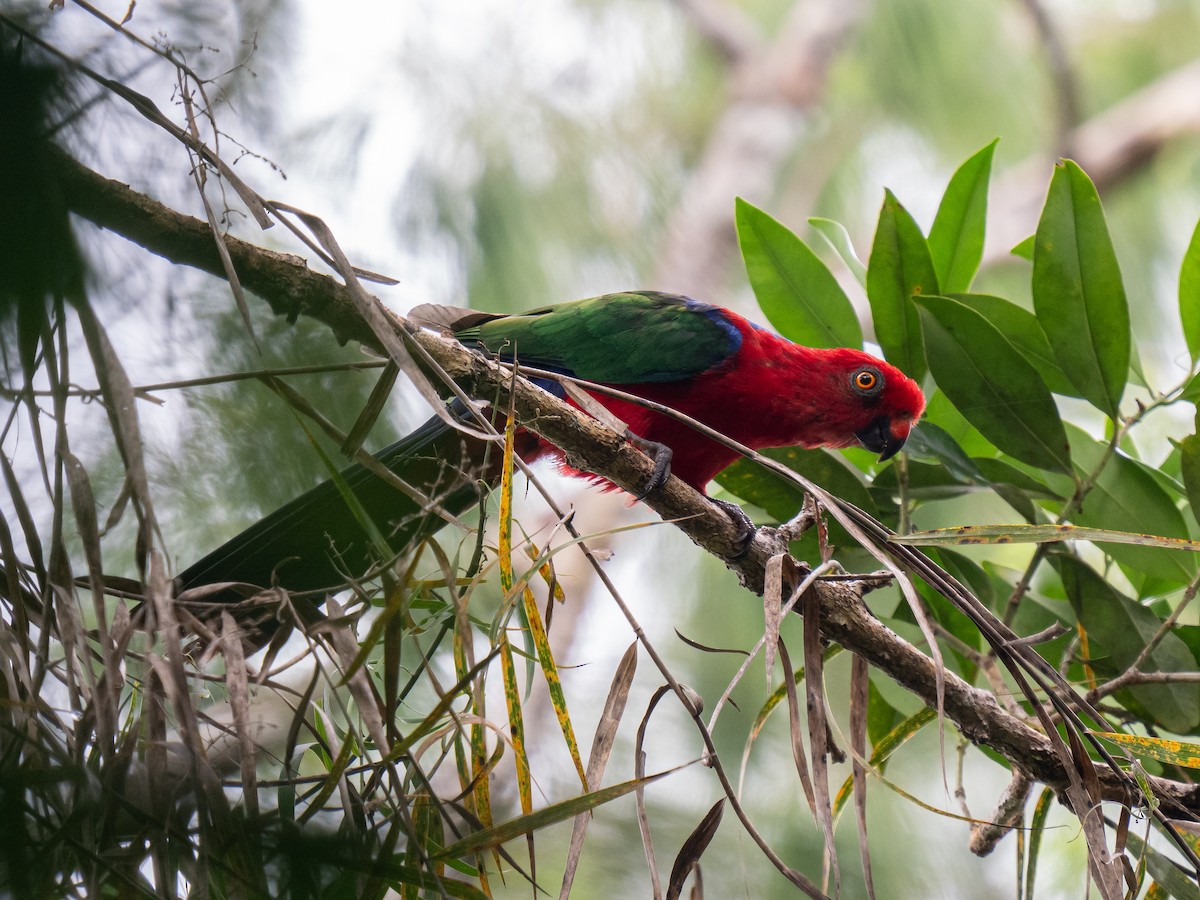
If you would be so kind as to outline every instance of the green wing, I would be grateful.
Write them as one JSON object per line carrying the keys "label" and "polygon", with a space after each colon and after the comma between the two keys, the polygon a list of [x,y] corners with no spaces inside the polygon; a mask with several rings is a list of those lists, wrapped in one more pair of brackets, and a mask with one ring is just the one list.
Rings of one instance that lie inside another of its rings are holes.
{"label": "green wing", "polygon": [[524,314],[495,318],[455,332],[455,336],[465,344],[535,367],[554,370],[587,380],[619,384],[680,381],[708,370],[731,358],[741,346],[741,333],[720,309],[677,295],[649,292],[630,292],[613,294],[536,309]]}

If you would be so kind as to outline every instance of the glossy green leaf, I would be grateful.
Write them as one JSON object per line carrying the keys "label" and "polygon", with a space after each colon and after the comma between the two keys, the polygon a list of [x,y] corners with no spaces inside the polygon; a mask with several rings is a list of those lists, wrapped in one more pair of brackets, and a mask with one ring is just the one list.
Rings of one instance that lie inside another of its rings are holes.
{"label": "glossy green leaf", "polygon": [[[1145,533],[1186,539],[1191,537],[1185,520],[1171,495],[1145,465],[1118,453],[1110,458],[1074,519],[1075,524],[1121,531]],[[1105,551],[1120,563],[1145,574],[1179,584],[1188,583],[1196,571],[1196,556],[1190,553],[1181,553],[1149,547],[1110,544],[1104,547]],[[1079,475],[1085,476],[1093,472],[1104,454],[1106,445],[1091,438],[1075,426],[1067,426]]]}
{"label": "glossy green leaf", "polygon": [[1004,298],[979,294],[954,294],[949,296],[970,307],[982,315],[998,329],[1037,369],[1053,393],[1079,397],[1081,393],[1064,374],[1041,325],[1033,313]]}
{"label": "glossy green leaf", "polygon": [[859,284],[865,288],[866,282],[866,267],[858,257],[847,229],[840,223],[830,219],[819,217],[809,217],[808,222],[826,241],[829,245],[838,255]]}
{"label": "glossy green leaf", "polygon": [[973,426],[1000,450],[1021,461],[1051,471],[1070,472],[1070,455],[1066,435],[1050,392],[1034,367],[983,316],[961,303],[948,298],[917,298],[932,373],[939,387]]}
{"label": "glossy green leaf", "polygon": [[976,465],[948,432],[932,422],[922,421],[912,431],[905,448],[911,457],[931,459],[938,461],[957,480],[967,484],[982,485],[988,482]]}
{"label": "glossy green leaf", "polygon": [[1041,498],[1063,500],[1061,496],[1054,492],[1051,487],[1020,469],[999,459],[986,457],[975,457],[971,459],[989,482],[994,485],[1010,485],[1029,495]]}
{"label": "glossy green leaf", "polygon": [[769,215],[739,197],[735,203],[737,233],[749,280],[762,310],[779,333],[798,343],[814,347],[861,347],[863,343],[862,331],[852,304],[828,268],[802,240]]}
{"label": "glossy green leaf", "polygon": [[[1087,631],[1091,666],[1102,676],[1111,677],[1118,675],[1134,662],[1162,624],[1153,612],[1114,589],[1100,574],[1073,556],[1054,556],[1054,561],[1077,617]],[[1136,686],[1115,695],[1123,704],[1144,712],[1169,730],[1187,734],[1200,723],[1200,692],[1192,685],[1149,684]],[[1192,670],[1196,662],[1182,641],[1173,634],[1167,634],[1142,664],[1142,671],[1180,672]]]}
{"label": "glossy green leaf", "polygon": [[1200,222],[1193,232],[1182,262],[1179,279],[1178,300],[1183,334],[1193,362],[1200,358]]}
{"label": "glossy green leaf", "polygon": [[961,413],[943,391],[935,389],[928,397],[925,416],[922,421],[933,422],[946,431],[970,457],[996,455],[996,449]]}
{"label": "glossy green leaf", "polygon": [[935,295],[939,293],[937,278],[927,243],[915,221],[889,190],[881,209],[867,272],[867,293],[872,313],[876,337],[887,360],[918,381],[925,375],[926,367],[920,319],[911,299],[914,295]]}
{"label": "glossy green leaf", "polygon": [[1069,159],[1056,167],[1036,234],[1032,287],[1035,311],[1064,373],[1087,400],[1111,417],[1116,418],[1128,375],[1131,350],[1130,322],[1126,297],[1119,268],[1096,189],[1082,169]]}
{"label": "glossy green leaf", "polygon": [[997,141],[993,140],[961,165],[952,177],[943,196],[929,234],[928,243],[931,256],[942,293],[968,291],[983,257],[988,191],[992,161]]}

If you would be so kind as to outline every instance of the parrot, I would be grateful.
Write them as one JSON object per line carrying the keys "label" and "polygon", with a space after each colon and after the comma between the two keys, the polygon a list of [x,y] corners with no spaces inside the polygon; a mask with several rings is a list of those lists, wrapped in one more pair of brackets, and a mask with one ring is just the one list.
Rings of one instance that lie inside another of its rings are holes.
{"label": "parrot", "polygon": [[[786,446],[842,448],[860,445],[885,460],[899,453],[925,408],[921,386],[893,365],[855,348],[810,348],[785,339],[730,310],[679,295],[652,291],[629,291],[551,305],[518,314],[497,314],[434,304],[416,306],[408,316],[414,324],[448,333],[466,346],[510,362],[602,384],[669,407],[753,449]],[[375,454],[378,463],[437,501],[442,517],[359,464],[298,497],[186,569],[175,580],[176,593],[219,582],[228,586],[205,595],[206,601],[242,599],[259,587],[278,585],[294,592],[333,590],[380,561],[360,522],[365,512],[396,554],[437,530],[446,518],[464,514],[500,476],[501,454],[491,443],[466,435],[437,416],[406,437]],[[673,418],[630,401],[594,392],[590,396],[628,426],[627,437],[655,458],[655,473],[641,498],[665,481],[668,471],[704,495],[712,479],[739,454]],[[519,431],[515,450],[527,463],[549,456],[570,474],[598,477],[568,468],[559,450],[530,432]],[[533,379],[575,406],[557,381]],[[361,511],[352,510],[342,491],[352,490]]]}

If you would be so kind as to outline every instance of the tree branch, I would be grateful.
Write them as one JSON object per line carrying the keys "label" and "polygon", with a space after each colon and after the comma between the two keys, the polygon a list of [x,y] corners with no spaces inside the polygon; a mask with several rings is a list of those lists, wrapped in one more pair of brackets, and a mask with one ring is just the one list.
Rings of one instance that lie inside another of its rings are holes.
{"label": "tree branch", "polygon": [[[492,397],[507,405],[510,395],[520,423],[561,448],[572,465],[600,474],[625,490],[636,493],[651,475],[654,463],[617,433],[487,359],[446,338],[418,331],[412,335],[431,356],[472,395]],[[178,213],[120,183],[104,178],[62,153],[55,159],[68,205],[74,212],[177,264],[185,264],[221,277],[225,273],[206,223]],[[230,236],[225,241],[244,285],[265,300],[275,312],[293,319],[302,314],[327,324],[341,342],[353,339],[379,350],[377,337],[358,316],[347,288],[331,277],[311,271],[301,257],[266,250]],[[936,678],[933,660],[876,620],[861,600],[869,582],[821,581],[815,587],[822,609],[821,623],[825,636],[857,654],[932,707],[936,702]],[[1000,753],[1031,778],[1057,788],[1069,780],[1047,737],[1002,709],[993,695],[945,672],[945,713],[965,736]],[[738,547],[736,529],[728,517],[701,494],[674,477],[644,502],[687,534],[697,545],[725,561],[751,591],[762,594],[766,562],[781,549],[771,529],[762,529],[742,557],[731,558]],[[1200,811],[1200,787],[1162,779],[1152,779],[1163,802]],[[1126,783],[1118,773],[1099,765],[1097,770],[1106,799],[1126,800]],[[412,328],[396,317],[396,328]]]}

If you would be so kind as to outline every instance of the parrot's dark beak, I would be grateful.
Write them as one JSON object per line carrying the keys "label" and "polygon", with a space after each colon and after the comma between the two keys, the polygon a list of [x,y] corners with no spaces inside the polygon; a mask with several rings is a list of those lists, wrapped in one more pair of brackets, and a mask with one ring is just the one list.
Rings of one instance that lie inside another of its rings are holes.
{"label": "parrot's dark beak", "polygon": [[907,434],[900,436],[895,435],[892,429],[892,422],[889,416],[879,416],[866,427],[856,433],[856,437],[863,447],[874,453],[880,453],[879,461],[883,462],[891,458],[903,448],[907,438]]}

